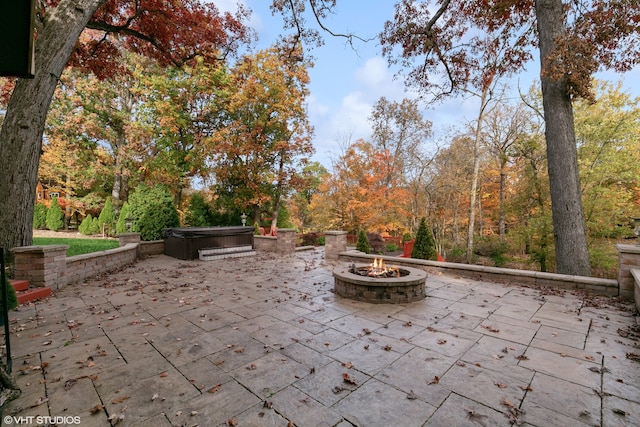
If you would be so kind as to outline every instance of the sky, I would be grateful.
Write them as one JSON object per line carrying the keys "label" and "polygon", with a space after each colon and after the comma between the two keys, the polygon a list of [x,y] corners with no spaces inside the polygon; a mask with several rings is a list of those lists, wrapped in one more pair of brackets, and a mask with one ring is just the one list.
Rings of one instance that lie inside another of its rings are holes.
{"label": "sky", "polygon": [[[415,94],[406,91],[402,79],[396,77],[396,70],[389,69],[387,62],[382,56],[377,36],[383,28],[385,21],[393,17],[395,0],[338,0],[336,14],[329,17],[325,24],[335,32],[352,33],[374,40],[367,43],[356,43],[355,50],[342,39],[324,34],[324,46],[312,50],[315,66],[308,71],[310,77],[308,107],[310,121],[315,130],[313,142],[316,151],[312,158],[331,170],[331,162],[338,158],[346,144],[360,138],[369,139],[371,128],[368,118],[375,103],[383,96],[389,100],[399,102],[404,98],[416,98]],[[447,131],[454,126],[460,128],[477,116],[478,102],[476,98],[456,98],[429,107],[422,103],[424,117],[433,123],[434,137],[430,144],[435,147],[436,141],[447,136]],[[258,34],[257,49],[266,48],[274,42],[282,32],[282,19],[280,15],[272,16],[269,6],[272,0],[240,0],[253,11],[249,24]],[[525,93],[538,78],[539,68],[536,61],[527,64],[527,69],[510,80],[512,91],[516,96],[518,87]],[[624,87],[636,96],[640,96],[640,88],[630,83],[640,81],[640,66],[633,71],[622,76],[610,73],[597,76],[616,81],[622,79]],[[214,0],[220,10],[233,10],[237,1],[231,0]]]}

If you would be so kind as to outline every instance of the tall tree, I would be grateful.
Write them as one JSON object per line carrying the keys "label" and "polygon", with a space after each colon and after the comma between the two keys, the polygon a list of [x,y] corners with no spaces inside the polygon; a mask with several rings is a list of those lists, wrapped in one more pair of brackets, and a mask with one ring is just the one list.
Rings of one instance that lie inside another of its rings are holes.
{"label": "tall tree", "polygon": [[[214,60],[234,49],[238,43],[247,39],[246,29],[241,22],[246,12],[240,11],[240,16],[221,15],[211,3],[206,7],[194,0],[181,0],[173,2],[158,2],[154,0],[62,0],[39,2],[42,7],[38,14],[37,30],[38,36],[35,42],[35,57],[36,71],[34,79],[18,79],[12,92],[0,133],[0,168],[7,174],[0,182],[0,197],[4,202],[0,217],[0,243],[8,248],[31,244],[34,197],[45,120],[53,94],[63,70],[74,53],[72,63],[86,67],[103,76],[117,71],[118,55],[115,46],[120,43],[130,50],[147,55],[164,63],[182,64],[200,54]],[[86,27],[94,29],[85,33],[80,41],[80,36]]]}
{"label": "tall tree", "polygon": [[271,204],[271,212],[275,223],[281,197],[286,196],[295,186],[298,167],[304,165],[313,151],[311,143],[312,128],[308,122],[306,103],[308,78],[307,69],[308,64],[295,54],[290,56],[276,46],[243,58],[230,72],[230,93],[223,105],[225,116],[222,122],[223,126],[208,139],[212,145],[216,188],[220,194],[233,194],[237,207],[253,210],[253,222],[259,221],[260,209]]}
{"label": "tall tree", "polygon": [[[428,93],[435,90],[435,97],[458,94],[470,85],[480,88],[491,74],[518,71],[531,57],[531,47],[540,47],[541,77],[545,116],[549,171],[558,273],[590,275],[590,268],[580,191],[571,102],[577,96],[590,98],[591,74],[600,69],[628,70],[640,62],[640,45],[636,42],[640,31],[640,3],[626,0],[571,2],[559,0],[497,0],[489,3],[479,0],[425,2],[416,0],[402,0],[396,4],[395,19],[386,23],[381,38],[384,51],[392,63],[399,63],[409,69],[407,83],[422,88]],[[495,55],[497,51],[504,51],[503,60],[491,63],[486,67],[479,67],[485,57]]]}

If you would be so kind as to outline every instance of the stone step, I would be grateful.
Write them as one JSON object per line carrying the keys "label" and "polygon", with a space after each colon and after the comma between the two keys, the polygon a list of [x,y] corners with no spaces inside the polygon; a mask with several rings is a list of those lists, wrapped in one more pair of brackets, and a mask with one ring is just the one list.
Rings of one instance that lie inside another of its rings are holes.
{"label": "stone step", "polygon": [[239,245],[241,246],[236,246],[213,248],[207,248],[199,249],[199,255],[202,256],[226,254],[241,252],[253,251],[252,245]]}
{"label": "stone step", "polygon": [[254,250],[246,250],[244,251],[238,251],[222,253],[211,254],[207,255],[200,253],[199,259],[205,261],[216,260],[230,258],[237,258],[241,257],[254,256],[257,252]]}
{"label": "stone step", "polygon": [[29,287],[29,283],[27,280],[23,280],[9,279],[9,282],[13,287],[16,292],[20,291],[24,291],[28,289]]}
{"label": "stone step", "polygon": [[20,305],[32,301],[39,299],[46,298],[52,295],[51,289],[47,287],[34,287],[36,288],[31,288],[27,290],[16,292],[18,303]]}
{"label": "stone step", "polygon": [[52,295],[51,289],[47,287],[38,287],[30,288],[28,280],[23,280],[9,279],[9,282],[12,286],[16,292],[17,301],[19,305],[32,301],[39,299],[46,298]]}

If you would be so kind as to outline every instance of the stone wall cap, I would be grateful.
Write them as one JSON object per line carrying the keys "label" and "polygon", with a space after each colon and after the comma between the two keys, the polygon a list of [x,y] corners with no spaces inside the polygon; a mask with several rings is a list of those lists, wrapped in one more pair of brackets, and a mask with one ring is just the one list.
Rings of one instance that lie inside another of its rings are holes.
{"label": "stone wall cap", "polygon": [[12,248],[11,251],[15,253],[20,253],[33,252],[40,253],[66,251],[69,249],[70,245],[34,245],[32,246],[25,246]]}
{"label": "stone wall cap", "polygon": [[620,253],[631,253],[640,254],[640,245],[622,244],[618,244],[617,243],[616,248]]}
{"label": "stone wall cap", "polygon": [[325,235],[345,235],[349,234],[345,231],[336,230],[330,230],[332,231],[327,231],[326,230]]}

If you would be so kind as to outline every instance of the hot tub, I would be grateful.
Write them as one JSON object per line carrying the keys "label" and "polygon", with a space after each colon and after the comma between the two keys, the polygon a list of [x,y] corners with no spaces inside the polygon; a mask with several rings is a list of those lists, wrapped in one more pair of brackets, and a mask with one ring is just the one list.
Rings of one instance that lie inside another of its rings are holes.
{"label": "hot tub", "polygon": [[163,231],[164,241],[164,254],[176,258],[186,260],[195,259],[199,258],[199,250],[203,249],[222,248],[228,248],[244,246],[253,246],[253,238],[254,228],[249,226],[227,226],[223,227],[197,227],[175,228],[166,229]]}

